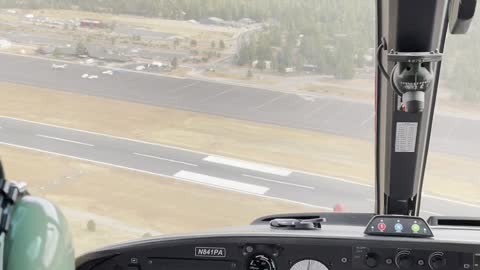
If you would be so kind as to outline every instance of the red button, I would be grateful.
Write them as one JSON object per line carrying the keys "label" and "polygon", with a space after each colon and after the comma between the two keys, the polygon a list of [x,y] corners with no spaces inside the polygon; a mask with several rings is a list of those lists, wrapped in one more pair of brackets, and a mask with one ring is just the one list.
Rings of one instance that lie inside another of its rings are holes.
{"label": "red button", "polygon": [[378,229],[383,232],[383,230],[384,232],[386,228],[386,224],[384,223],[379,223],[377,226]]}

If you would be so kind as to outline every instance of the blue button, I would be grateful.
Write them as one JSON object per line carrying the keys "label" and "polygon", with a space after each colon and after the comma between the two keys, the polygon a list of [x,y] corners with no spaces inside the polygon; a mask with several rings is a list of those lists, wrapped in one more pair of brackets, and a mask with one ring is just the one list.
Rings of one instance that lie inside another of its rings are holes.
{"label": "blue button", "polygon": [[403,225],[399,223],[396,223],[394,227],[395,231],[398,232],[402,232],[403,228]]}

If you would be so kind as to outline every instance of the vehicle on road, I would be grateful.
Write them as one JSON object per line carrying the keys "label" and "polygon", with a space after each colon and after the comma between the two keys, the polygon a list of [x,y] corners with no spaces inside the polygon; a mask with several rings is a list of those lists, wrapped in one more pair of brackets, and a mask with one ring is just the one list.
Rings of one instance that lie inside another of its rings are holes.
{"label": "vehicle on road", "polygon": [[139,71],[143,71],[147,68],[146,67],[145,65],[140,65],[134,68],[136,69],[134,70]]}
{"label": "vehicle on road", "polygon": [[68,64],[52,64],[52,69],[57,70],[62,70],[66,69],[67,65]]}
{"label": "vehicle on road", "polygon": [[107,71],[103,71],[102,74],[107,75],[113,76],[112,75],[115,73],[111,70],[105,70]]}
{"label": "vehicle on road", "polygon": [[86,73],[82,75],[81,74],[81,78],[87,79],[89,76],[90,75]]}

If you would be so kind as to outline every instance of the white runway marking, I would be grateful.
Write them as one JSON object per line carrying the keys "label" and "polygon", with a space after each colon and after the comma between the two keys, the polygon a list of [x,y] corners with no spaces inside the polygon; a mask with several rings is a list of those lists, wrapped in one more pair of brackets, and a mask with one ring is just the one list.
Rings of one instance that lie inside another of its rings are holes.
{"label": "white runway marking", "polygon": [[211,186],[219,187],[231,190],[238,190],[249,193],[258,194],[265,194],[270,188],[239,182],[230,180],[211,176],[182,170],[178,172],[173,176],[180,178],[188,180],[194,182]]}
{"label": "white runway marking", "polygon": [[[99,161],[60,153],[19,145],[0,141],[0,145],[4,145],[43,153],[69,158],[81,161],[117,168],[145,174],[183,181],[194,182],[186,179],[164,174],[134,168],[115,164],[106,162]],[[316,205],[297,201],[283,198],[275,197],[270,196],[262,194],[254,194],[239,190],[231,190],[241,193],[252,195],[263,198],[275,200],[314,208],[321,209],[327,211],[331,211],[334,210],[330,207]],[[215,188],[220,188],[219,186]],[[221,189],[226,189],[225,187]]]}
{"label": "white runway marking", "polygon": [[425,210],[420,209],[420,213],[423,213],[428,214],[434,216],[443,216],[443,214],[436,212]]}
{"label": "white runway marking", "polygon": [[[206,156],[212,154],[210,153],[203,152],[159,143],[155,143],[141,140],[128,138],[95,132],[68,127],[45,123],[2,115],[0,115],[1,118],[44,126],[68,130],[114,139],[123,140],[136,143],[173,149]],[[173,177],[167,175],[159,174],[126,167],[114,164],[101,162],[100,161],[90,160],[68,155],[47,151],[35,148],[26,147],[21,145],[12,144],[4,142],[0,142],[0,144],[6,145],[53,154],[57,155],[101,164],[135,171],[145,173],[166,177]],[[374,188],[373,184],[365,184],[363,179],[346,179],[330,175],[319,174],[297,169],[290,172],[294,172],[317,177],[321,177],[323,181],[336,181],[364,187]],[[425,194],[422,196],[438,200],[452,203],[476,208],[480,208],[480,205],[436,196]],[[303,205],[305,206],[321,208],[330,210],[333,208],[309,204],[296,201],[263,195],[257,195],[262,197],[271,198]]]}
{"label": "white runway marking", "polygon": [[375,115],[375,113],[370,113],[372,114],[368,116],[370,117],[368,117],[363,121],[361,122],[360,126],[362,126],[362,127],[366,125],[367,123],[373,119],[374,119]]}
{"label": "white runway marking", "polygon": [[212,99],[216,98],[229,92],[233,90],[234,87],[231,87],[218,93],[211,96],[209,96],[197,102],[199,103],[203,103]]}
{"label": "white runway marking", "polygon": [[270,179],[256,176],[254,176],[246,174],[242,174],[243,176],[259,180],[276,183],[287,185],[294,186],[302,188],[314,190],[316,188],[314,187],[303,185],[287,182]]}
{"label": "white runway marking", "polygon": [[282,176],[288,176],[293,172],[285,168],[276,167],[268,165],[257,163],[240,160],[233,159],[219,156],[208,156],[202,160],[209,162],[240,168],[245,169],[267,173]]}
{"label": "white runway marking", "polygon": [[282,98],[287,95],[284,93],[282,94],[281,94],[274,98],[269,100],[254,108],[256,110],[258,110],[265,106],[273,103],[278,100]]}
{"label": "white runway marking", "polygon": [[[84,130],[52,124],[44,123],[36,121],[29,120],[12,117],[8,116],[0,115],[0,118],[3,118],[16,121],[34,124],[44,126],[62,129],[74,131],[113,139],[121,140],[148,145],[162,147],[177,150],[203,155],[205,156],[213,154],[212,153],[208,153],[169,145],[141,140],[123,137],[90,131]],[[309,172],[302,170],[291,170],[292,172],[296,172],[313,176],[324,178],[325,180],[338,181],[352,184],[362,186],[369,187],[373,188],[373,185],[361,183],[361,179],[349,180],[333,176]],[[333,132],[331,129],[329,132]]]}
{"label": "white runway marking", "polygon": [[170,159],[161,157],[144,154],[138,153],[132,153],[135,155],[144,157],[148,158],[161,160],[170,162],[175,163],[182,164],[190,166],[197,167],[198,165],[186,162]]}
{"label": "white runway marking", "polygon": [[45,135],[37,134],[36,136],[49,139],[65,142],[76,144],[92,147],[94,147],[94,145],[82,142],[71,140],[55,137]]}
{"label": "white runway marking", "polygon": [[477,205],[472,203],[464,202],[447,198],[441,197],[436,196],[427,194],[422,194],[423,197],[439,200],[451,203],[453,203],[470,207],[479,208],[480,208],[480,205]]}

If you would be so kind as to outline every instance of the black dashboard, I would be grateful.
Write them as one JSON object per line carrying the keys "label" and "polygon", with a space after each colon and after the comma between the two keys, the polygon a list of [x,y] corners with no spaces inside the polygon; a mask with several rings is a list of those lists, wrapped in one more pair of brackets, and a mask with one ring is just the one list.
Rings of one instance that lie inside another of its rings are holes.
{"label": "black dashboard", "polygon": [[445,269],[472,270],[480,270],[480,229],[465,227],[434,226],[429,228],[435,237],[418,237],[371,235],[365,234],[366,224],[344,224],[326,223],[318,230],[294,230],[273,228],[266,222],[255,222],[251,226],[219,232],[185,236],[148,239],[105,248],[82,256],[77,259],[77,270],[84,270],[237,270],[295,270],[400,269],[439,270]]}

